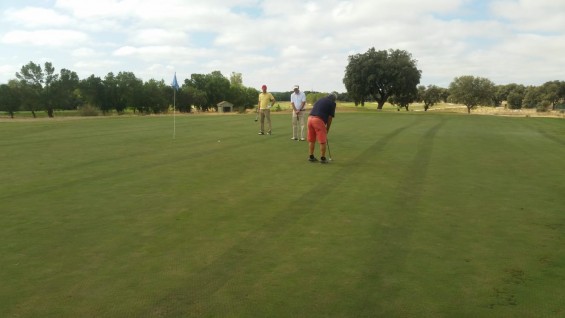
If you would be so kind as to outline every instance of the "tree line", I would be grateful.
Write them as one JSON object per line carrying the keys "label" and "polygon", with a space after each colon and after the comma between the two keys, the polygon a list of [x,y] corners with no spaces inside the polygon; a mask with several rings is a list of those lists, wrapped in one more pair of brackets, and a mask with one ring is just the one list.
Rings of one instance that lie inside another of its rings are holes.
{"label": "tree line", "polygon": [[[241,73],[232,72],[228,80],[220,71],[214,71],[208,74],[193,74],[180,85],[179,90],[175,92],[173,86],[162,80],[158,81],[153,79],[144,82],[132,72],[109,73],[103,78],[92,75],[84,79],[79,79],[77,73],[67,69],[62,69],[57,74],[51,62],[46,62],[43,66],[30,61],[16,73],[16,78],[0,86],[0,111],[6,112],[13,118],[18,111],[29,111],[35,119],[39,111],[45,111],[49,117],[54,117],[55,110],[81,110],[82,115],[106,114],[112,112],[122,114],[128,109],[140,114],[156,114],[168,112],[174,102],[177,111],[182,112],[217,110],[217,104],[223,101],[229,101],[240,110],[256,107],[259,90],[244,86]],[[289,101],[291,92],[272,92],[277,101]],[[327,93],[307,92],[309,104],[314,102]]]}
{"label": "tree line", "polygon": [[31,61],[16,72],[16,78],[0,86],[0,111],[6,112],[13,118],[17,111],[30,111],[34,118],[39,111],[44,111],[52,118],[55,110],[93,109],[104,114],[111,112],[123,113],[128,109],[141,114],[156,114],[168,112],[173,103],[174,97],[177,110],[181,112],[189,112],[194,108],[200,111],[216,109],[219,102],[228,100],[238,107],[251,108],[257,104],[258,89],[246,87],[242,84],[242,77],[240,73],[232,73],[229,80],[219,70],[208,74],[192,74],[189,79],[185,79],[178,91],[174,92],[172,86],[163,80],[158,81],[154,79],[144,81],[131,72],[108,73],[103,79],[94,75],[80,80],[76,72],[62,68],[58,74],[50,61],[42,66]]}
{"label": "tree line", "polygon": [[[99,111],[105,114],[114,111],[121,114],[130,109],[141,114],[156,114],[169,112],[174,93],[176,100],[176,108],[181,112],[191,112],[193,108],[199,111],[217,110],[217,103],[228,100],[241,110],[256,107],[259,90],[242,85],[242,73],[232,72],[228,80],[219,70],[206,74],[193,74],[183,82],[178,91],[174,92],[170,84],[152,79],[145,82],[130,72],[109,73],[103,78],[93,75],[81,80],[75,72],[63,68],[57,74],[51,62],[46,62],[43,66],[29,61],[16,75],[16,79],[0,85],[0,111],[6,112],[13,118],[17,111],[30,111],[35,118],[38,111],[44,111],[52,118],[55,110],[74,110],[78,109]],[[487,78],[468,75],[457,77],[445,88],[434,85],[419,85],[422,71],[417,68],[417,62],[408,51],[391,49],[378,51],[371,47],[367,52],[349,56],[343,80],[346,89],[345,93],[336,93],[340,101],[349,101],[362,106],[369,101],[376,101],[380,110],[386,102],[408,110],[411,103],[422,102],[425,110],[440,102],[451,102],[465,105],[469,113],[477,106],[502,106],[512,109],[531,108],[543,111],[565,108],[565,81],[556,80],[547,82],[540,86],[527,86],[519,84],[497,85]],[[305,91],[308,103],[313,103],[327,93]],[[278,101],[289,101],[291,92],[271,92]]]}
{"label": "tree line", "polygon": [[421,70],[417,69],[417,62],[408,51],[391,49],[378,51],[371,47],[367,52],[349,56],[349,60],[343,80],[350,99],[357,105],[363,106],[366,101],[376,101],[380,110],[386,102],[407,110],[410,104],[416,102],[423,102],[425,110],[442,101],[456,103],[465,105],[469,113],[477,106],[503,106],[511,109],[534,108],[540,111],[554,110],[560,107],[565,108],[565,81],[556,80],[547,82],[540,86],[525,86],[520,84],[496,85],[487,78],[468,75],[457,77],[451,82],[448,88],[442,88],[435,85],[424,86],[420,84]]}

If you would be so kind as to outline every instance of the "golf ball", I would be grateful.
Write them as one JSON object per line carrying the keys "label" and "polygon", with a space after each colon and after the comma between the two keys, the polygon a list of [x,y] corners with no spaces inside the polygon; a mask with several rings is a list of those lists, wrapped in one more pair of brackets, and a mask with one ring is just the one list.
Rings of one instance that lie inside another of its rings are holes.
{"label": "golf ball", "polygon": [[220,141],[222,140],[218,140],[218,143],[222,142]]}

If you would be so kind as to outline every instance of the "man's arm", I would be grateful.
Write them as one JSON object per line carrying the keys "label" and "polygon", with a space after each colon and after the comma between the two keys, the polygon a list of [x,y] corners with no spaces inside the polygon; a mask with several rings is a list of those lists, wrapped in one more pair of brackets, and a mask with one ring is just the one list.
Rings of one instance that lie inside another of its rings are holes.
{"label": "man's arm", "polygon": [[274,97],[274,96],[273,97],[272,94],[269,102],[267,106],[265,107],[268,109],[270,109],[273,105],[274,107],[274,105],[276,101]]}
{"label": "man's arm", "polygon": [[328,134],[329,132],[330,128],[333,118],[331,115],[329,117],[328,115],[328,120],[326,126],[326,130]]}
{"label": "man's arm", "polygon": [[294,111],[295,112],[297,112],[298,111],[295,104],[294,103],[293,98],[292,94],[290,99],[291,101],[291,105]]}

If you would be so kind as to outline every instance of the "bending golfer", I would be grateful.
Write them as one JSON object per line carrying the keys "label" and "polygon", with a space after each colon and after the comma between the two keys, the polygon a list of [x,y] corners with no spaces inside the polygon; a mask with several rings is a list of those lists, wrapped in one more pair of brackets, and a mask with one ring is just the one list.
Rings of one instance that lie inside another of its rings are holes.
{"label": "bending golfer", "polygon": [[314,156],[315,143],[316,139],[320,145],[320,156],[321,154],[320,163],[328,163],[325,155],[326,153],[327,135],[330,129],[332,121],[335,116],[336,102],[336,94],[331,94],[323,98],[322,98],[315,103],[309,115],[308,122],[309,161],[314,162],[318,161]]}
{"label": "bending golfer", "polygon": [[267,134],[272,134],[272,128],[270,114],[270,110],[271,106],[275,103],[275,99],[273,95],[267,92],[267,86],[263,84],[262,89],[262,93],[259,94],[258,99],[258,110],[260,117],[260,128],[259,135],[264,135],[264,122],[266,118],[268,125],[268,129]]}

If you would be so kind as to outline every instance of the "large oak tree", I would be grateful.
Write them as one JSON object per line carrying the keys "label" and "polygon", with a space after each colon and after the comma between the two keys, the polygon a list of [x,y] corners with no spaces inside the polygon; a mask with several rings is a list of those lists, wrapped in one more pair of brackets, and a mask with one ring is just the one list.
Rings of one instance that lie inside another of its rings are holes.
{"label": "large oak tree", "polygon": [[395,96],[396,101],[403,106],[417,98],[417,87],[420,81],[422,71],[417,69],[416,62],[409,53],[403,50],[387,50],[376,51],[375,48],[370,48],[366,53],[353,55],[349,56],[349,62],[346,68],[343,81],[350,97],[352,98],[356,105],[361,104],[363,106],[368,97],[372,97],[378,102],[378,109],[381,109],[390,96]]}
{"label": "large oak tree", "polygon": [[487,106],[492,105],[495,92],[495,85],[490,79],[467,75],[466,76],[456,77],[449,85],[450,97],[453,102],[462,104],[466,106],[469,114],[474,107],[481,105]]}

